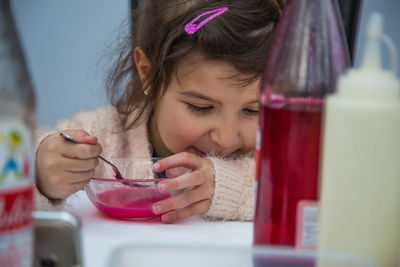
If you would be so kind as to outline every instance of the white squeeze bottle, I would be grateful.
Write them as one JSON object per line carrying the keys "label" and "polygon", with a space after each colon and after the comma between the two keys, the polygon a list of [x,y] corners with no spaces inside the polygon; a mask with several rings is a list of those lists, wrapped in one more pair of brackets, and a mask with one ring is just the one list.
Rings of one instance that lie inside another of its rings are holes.
{"label": "white squeeze bottle", "polygon": [[[323,142],[322,165],[321,209],[319,243],[319,251],[344,252],[365,258],[378,266],[391,267],[400,266],[399,258],[400,248],[400,82],[395,78],[397,56],[395,46],[389,38],[383,34],[383,17],[375,12],[370,18],[367,33],[366,47],[361,66],[350,70],[339,80],[337,93],[329,96],[326,102]],[[384,70],[381,64],[381,42],[388,45],[392,61],[392,71]],[[329,266],[320,259],[318,266]]]}

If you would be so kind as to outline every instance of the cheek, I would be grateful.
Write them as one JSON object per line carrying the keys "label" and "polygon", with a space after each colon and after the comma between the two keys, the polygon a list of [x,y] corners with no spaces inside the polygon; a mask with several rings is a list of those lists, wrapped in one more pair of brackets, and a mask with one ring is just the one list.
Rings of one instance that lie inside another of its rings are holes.
{"label": "cheek", "polygon": [[256,137],[256,133],[258,122],[258,120],[256,119],[252,121],[247,123],[244,127],[244,131],[242,131],[243,135],[243,140],[244,148],[246,151],[250,151],[255,149]]}
{"label": "cheek", "polygon": [[198,120],[194,120],[192,115],[188,111],[183,109],[176,108],[160,115],[158,121],[158,125],[160,136],[164,144],[171,152],[176,153],[181,152],[193,144],[201,137],[204,132]]}

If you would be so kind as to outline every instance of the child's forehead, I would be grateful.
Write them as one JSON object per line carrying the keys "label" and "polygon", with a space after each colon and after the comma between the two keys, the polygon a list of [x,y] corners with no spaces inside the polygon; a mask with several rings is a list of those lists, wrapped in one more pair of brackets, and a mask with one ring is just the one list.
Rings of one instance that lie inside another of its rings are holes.
{"label": "child's forehead", "polygon": [[[190,91],[192,90],[216,96],[227,93],[235,95],[241,95],[244,91],[251,98],[258,97],[258,91],[260,79],[249,82],[242,82],[249,76],[241,73],[228,63],[221,60],[212,60],[204,58],[198,60],[194,57],[185,62],[183,62],[178,67],[171,84],[174,91],[179,92]],[[248,102],[248,98],[242,99]],[[249,93],[249,89],[252,93]]]}
{"label": "child's forehead", "polygon": [[200,53],[195,52],[188,55],[184,58],[178,63],[174,74],[178,82],[199,75],[203,75],[206,73],[212,74],[216,79],[221,80],[228,80],[235,84],[239,83],[247,78],[252,75],[242,73],[238,70],[229,62],[223,60],[213,59],[205,56]]}

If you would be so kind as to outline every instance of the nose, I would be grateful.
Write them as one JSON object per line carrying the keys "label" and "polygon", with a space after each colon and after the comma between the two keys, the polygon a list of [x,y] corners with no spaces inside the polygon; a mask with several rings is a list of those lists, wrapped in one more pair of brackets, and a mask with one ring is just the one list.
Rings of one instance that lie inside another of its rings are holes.
{"label": "nose", "polygon": [[225,120],[216,124],[214,128],[211,132],[210,134],[211,140],[222,150],[231,153],[238,149],[240,146],[240,133],[239,128],[236,122],[235,121],[231,121],[231,122]]}

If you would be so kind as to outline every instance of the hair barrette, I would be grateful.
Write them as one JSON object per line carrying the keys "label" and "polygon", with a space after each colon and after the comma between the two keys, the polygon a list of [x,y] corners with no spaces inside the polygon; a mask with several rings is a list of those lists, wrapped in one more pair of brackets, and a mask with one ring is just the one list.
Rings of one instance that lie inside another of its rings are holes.
{"label": "hair barrette", "polygon": [[[228,7],[223,7],[217,9],[205,12],[201,14],[185,25],[185,30],[189,35],[193,34],[203,26],[210,21],[216,17],[220,15],[228,10]],[[209,14],[213,14],[211,15],[198,24],[196,24],[194,23],[202,17]]]}

